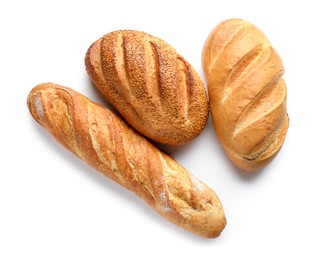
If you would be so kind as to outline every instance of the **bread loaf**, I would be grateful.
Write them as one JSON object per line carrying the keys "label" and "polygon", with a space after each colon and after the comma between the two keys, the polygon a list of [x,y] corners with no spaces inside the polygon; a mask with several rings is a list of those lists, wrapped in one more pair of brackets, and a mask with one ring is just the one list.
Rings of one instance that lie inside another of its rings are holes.
{"label": "bread loaf", "polygon": [[120,113],[126,121],[138,131],[147,137],[158,142],[171,145],[181,145],[195,138],[204,128],[208,118],[209,108],[206,90],[200,78],[191,65],[168,44],[162,40],[146,33],[132,30],[121,30],[112,32],[104,36],[91,45],[86,54],[85,61],[87,71],[94,84]]}
{"label": "bread loaf", "polygon": [[256,171],[261,169],[273,160],[283,144],[288,128],[289,121],[286,109],[286,86],[282,77],[284,70],[281,58],[263,33],[254,25],[240,19],[229,19],[217,25],[210,33],[203,48],[202,57],[202,63],[207,83],[210,100],[210,106],[213,124],[218,137],[229,157],[238,167],[248,171]]}
{"label": "bread loaf", "polygon": [[50,83],[37,85],[30,93],[28,97],[28,107],[34,119],[54,136],[57,141],[67,149],[96,169],[140,197],[162,216],[177,225],[191,232],[204,237],[211,238],[218,237],[225,226],[226,221],[221,203],[214,191],[197,179],[171,157],[156,148],[111,111],[97,104],[71,89]]}

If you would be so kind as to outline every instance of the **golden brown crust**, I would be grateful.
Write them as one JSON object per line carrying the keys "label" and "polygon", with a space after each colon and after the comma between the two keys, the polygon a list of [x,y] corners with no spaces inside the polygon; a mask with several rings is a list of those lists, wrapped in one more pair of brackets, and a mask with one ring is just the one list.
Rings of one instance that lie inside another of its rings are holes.
{"label": "golden brown crust", "polygon": [[122,30],[109,33],[91,45],[86,54],[85,62],[87,71],[94,84],[112,104],[126,120],[131,125],[138,131],[149,138],[158,142],[173,145],[183,144],[195,138],[203,129],[207,121],[209,109],[206,90],[200,78],[191,65],[168,44],[160,39],[143,32],[128,30]]}
{"label": "golden brown crust", "polygon": [[140,197],[145,201],[161,215],[173,223],[191,232],[204,237],[213,238],[219,236],[225,226],[226,222],[221,203],[214,191],[198,180],[172,158],[159,150],[151,144],[111,111],[93,102],[87,98],[71,89],[50,83],[37,85],[30,93],[28,99],[28,106],[31,114],[37,122],[50,132],[60,144],[93,167]]}
{"label": "golden brown crust", "polygon": [[286,87],[282,77],[284,70],[281,59],[278,54],[273,48],[266,37],[256,26],[240,19],[229,19],[217,25],[210,33],[203,48],[202,59],[203,68],[206,78],[209,92],[211,113],[214,127],[219,139],[230,158],[238,167],[248,171],[255,171],[259,170],[271,162],[278,152],[284,141],[288,127],[289,120],[286,110]]}

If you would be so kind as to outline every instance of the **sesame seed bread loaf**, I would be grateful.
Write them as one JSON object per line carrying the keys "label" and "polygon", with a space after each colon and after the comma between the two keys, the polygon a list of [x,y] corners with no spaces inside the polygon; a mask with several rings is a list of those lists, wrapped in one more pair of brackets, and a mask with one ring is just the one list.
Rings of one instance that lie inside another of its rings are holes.
{"label": "sesame seed bread loaf", "polygon": [[131,30],[122,30],[112,32],[102,37],[91,45],[86,54],[85,61],[87,71],[93,83],[118,111],[127,122],[142,134],[151,139],[158,142],[171,145],[180,145],[186,143],[196,137],[204,128],[208,118],[209,108],[206,90],[199,76],[191,65],[167,43],[161,39],[143,32]]}

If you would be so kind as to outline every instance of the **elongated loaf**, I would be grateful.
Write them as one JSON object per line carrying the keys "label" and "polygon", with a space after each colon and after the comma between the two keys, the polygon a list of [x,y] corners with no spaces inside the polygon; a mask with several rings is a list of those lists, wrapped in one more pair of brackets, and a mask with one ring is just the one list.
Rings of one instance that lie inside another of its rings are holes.
{"label": "elongated loaf", "polygon": [[209,108],[206,90],[200,78],[191,65],[168,44],[163,40],[143,32],[131,30],[121,30],[112,32],[104,36],[91,45],[86,54],[85,61],[87,71],[94,84],[120,113],[126,121],[138,131],[152,140],[169,145],[181,145],[195,138],[204,128],[208,118]]}
{"label": "elongated loaf", "polygon": [[258,171],[272,161],[282,146],[287,132],[289,121],[286,109],[286,86],[282,77],[284,70],[281,59],[264,34],[254,25],[240,19],[229,19],[217,25],[209,35],[203,48],[202,59],[203,68],[206,78],[209,92],[211,113],[214,127],[219,139],[231,160],[239,167],[248,171]]}
{"label": "elongated loaf", "polygon": [[139,196],[153,208],[159,214],[175,224],[191,232],[204,237],[213,238],[218,236],[225,226],[226,221],[220,200],[212,190],[192,175],[171,157],[156,148],[111,111],[93,102],[87,98],[71,89],[50,83],[37,85],[30,93],[28,99],[28,107],[34,119],[52,134],[60,144],[93,167],[105,175]]}

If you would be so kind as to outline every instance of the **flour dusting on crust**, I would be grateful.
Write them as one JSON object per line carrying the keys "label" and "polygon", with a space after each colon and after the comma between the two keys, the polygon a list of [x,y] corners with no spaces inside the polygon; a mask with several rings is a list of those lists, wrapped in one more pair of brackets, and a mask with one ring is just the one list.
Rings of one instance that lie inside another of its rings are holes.
{"label": "flour dusting on crust", "polygon": [[160,210],[165,213],[170,212],[172,209],[169,204],[165,191],[162,191],[160,194],[160,198],[161,200],[159,206]]}
{"label": "flour dusting on crust", "polygon": [[189,174],[192,184],[198,191],[202,191],[205,190],[205,185],[193,175],[189,172]]}
{"label": "flour dusting on crust", "polygon": [[38,117],[40,118],[44,115],[44,111],[41,98],[40,97],[36,97],[34,100],[34,106],[36,110]]}

